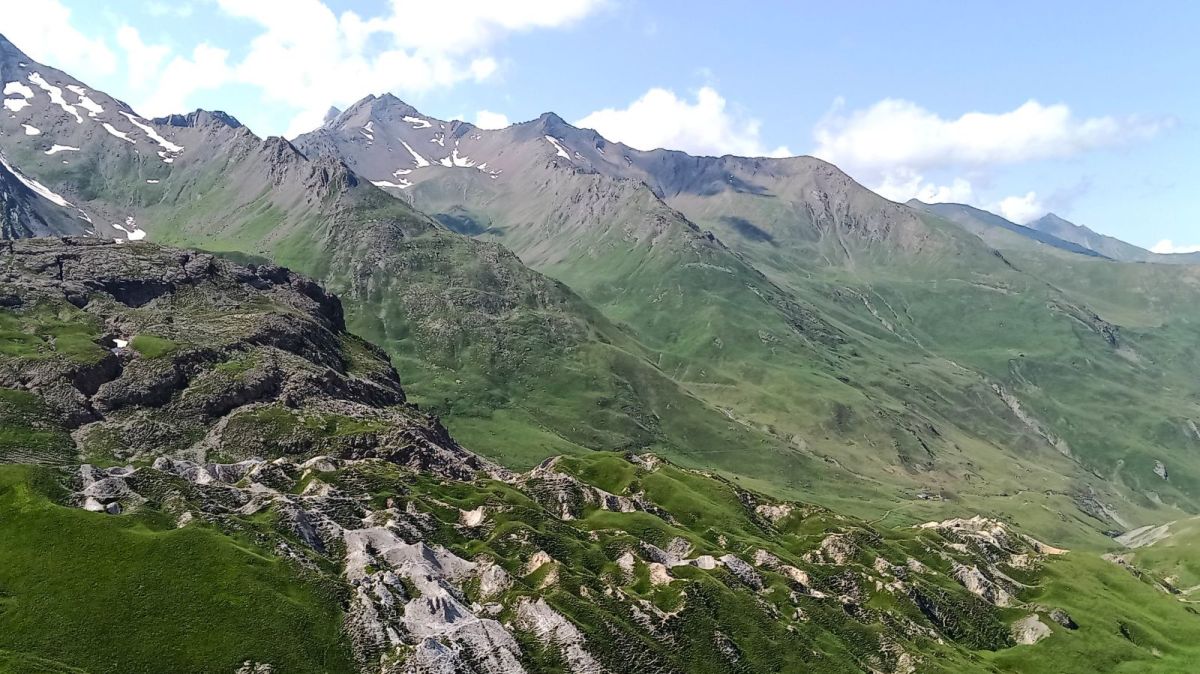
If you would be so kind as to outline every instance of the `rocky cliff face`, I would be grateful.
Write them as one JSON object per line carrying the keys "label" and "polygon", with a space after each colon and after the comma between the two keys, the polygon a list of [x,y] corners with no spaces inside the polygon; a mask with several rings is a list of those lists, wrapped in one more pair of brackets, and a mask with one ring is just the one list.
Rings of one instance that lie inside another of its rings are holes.
{"label": "rocky cliff face", "polygon": [[[3,300],[6,348],[0,356],[0,387],[34,395],[48,417],[58,420],[71,437],[44,451],[47,461],[62,461],[77,455],[124,461],[150,461],[162,455],[199,461],[305,455],[317,451],[344,457],[386,456],[424,466],[434,453],[464,454],[437,424],[409,407],[395,372],[379,350],[346,332],[341,302],[311,281],[282,268],[265,265],[240,266],[207,254],[160,248],[147,244],[68,238],[9,242],[0,253],[0,296]],[[467,477],[484,465],[471,456],[463,466],[446,466],[448,472]]]}

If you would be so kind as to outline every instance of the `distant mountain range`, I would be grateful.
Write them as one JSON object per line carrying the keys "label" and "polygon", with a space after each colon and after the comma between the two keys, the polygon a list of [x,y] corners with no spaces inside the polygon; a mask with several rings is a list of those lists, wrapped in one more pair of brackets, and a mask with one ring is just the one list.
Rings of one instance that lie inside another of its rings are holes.
{"label": "distant mountain range", "polygon": [[[818,158],[699,157],[668,150],[639,151],[548,114],[498,131],[431,117],[389,94],[366,97],[294,141],[258,137],[227,113],[201,110],[151,120],[64,72],[37,63],[0,37],[0,233],[5,240],[71,235],[44,248],[8,245],[14,289],[32,278],[54,287],[35,296],[0,292],[0,413],[9,388],[72,404],[21,417],[24,429],[55,428],[57,462],[211,461],[219,478],[232,460],[279,459],[290,477],[251,522],[184,488],[177,503],[204,511],[222,536],[269,526],[287,512],[286,546],[313,548],[293,559],[376,619],[353,636],[377,671],[421,671],[413,653],[452,670],[488,650],[458,633],[446,643],[415,638],[421,623],[382,595],[424,611],[429,590],[472,625],[523,625],[491,633],[522,667],[537,671],[621,671],[620,653],[639,651],[659,671],[781,670],[806,661],[779,659],[770,643],[819,654],[831,671],[936,671],[944,655],[947,671],[1020,671],[1044,657],[1058,672],[1106,661],[1189,660],[1180,639],[1148,636],[1180,629],[1183,611],[1100,554],[1122,554],[1116,535],[1200,512],[1200,256],[1159,256],[1049,215],[1024,227],[968,205],[890,202]],[[209,332],[245,314],[260,328],[224,351],[255,354],[267,344],[296,356],[294,386],[263,378],[223,392],[189,386],[247,372],[202,348]],[[475,451],[453,475],[414,464],[400,479],[361,464],[304,464],[319,444],[346,460],[393,460],[434,445]],[[273,264],[310,276],[341,298],[335,325],[309,345],[295,323],[293,290],[319,302],[326,296]],[[528,581],[502,597],[481,591],[484,578],[459,572],[474,554]],[[103,377],[149,392],[115,415],[91,402]],[[163,243],[226,257],[217,286],[193,287],[191,261],[210,258],[159,248]],[[370,524],[395,538],[355,538],[359,557],[345,558],[329,532],[363,528],[362,505],[381,515]],[[1167,588],[1175,556],[1164,547],[1139,552],[1137,573]],[[394,377],[349,331],[376,343],[395,367],[405,392],[376,396],[365,382]],[[236,414],[266,428],[240,456],[223,438]],[[350,421],[309,418],[303,407],[314,386],[327,393],[320,405],[359,414]],[[416,435],[381,433],[378,418],[418,419],[413,403],[444,421],[413,420]],[[410,588],[415,567],[372,546],[383,543],[439,569]],[[787,520],[785,499],[820,503],[820,519]],[[254,484],[213,478],[230,500],[259,498]],[[146,339],[132,354],[114,340],[136,329],[196,351]],[[1151,607],[1118,625],[1103,604],[1111,586],[1123,611]],[[191,426],[161,412],[191,405],[208,415]],[[1076,629],[1048,615],[1063,602],[1085,617]],[[95,370],[39,358],[95,354]],[[814,612],[803,573],[834,608]],[[313,531],[289,507],[313,497]],[[78,281],[63,277],[82,258],[100,260]],[[1073,598],[1062,578],[1101,578]],[[924,551],[911,564],[896,555],[917,540]],[[1018,646],[1045,638],[1068,655]],[[524,602],[548,601],[555,611],[530,613]],[[151,484],[175,480],[156,462]],[[1080,638],[1107,654],[1084,659]],[[470,671],[518,671],[507,661]]]}
{"label": "distant mountain range", "polygon": [[947,203],[927,204],[914,199],[907,202],[910,207],[936,214],[957,223],[988,241],[994,230],[1001,229],[1065,251],[1101,257],[1124,262],[1150,262],[1162,264],[1200,264],[1200,254],[1194,253],[1176,254],[1163,254],[1155,253],[1112,237],[1099,234],[1084,226],[1075,224],[1052,213],[1047,214],[1024,225],[1016,224],[990,212],[963,204]]}

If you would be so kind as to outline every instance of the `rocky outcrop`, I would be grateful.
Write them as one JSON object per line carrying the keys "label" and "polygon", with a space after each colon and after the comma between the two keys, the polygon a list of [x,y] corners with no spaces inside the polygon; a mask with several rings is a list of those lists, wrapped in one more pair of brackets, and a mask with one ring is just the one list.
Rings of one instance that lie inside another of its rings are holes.
{"label": "rocky outcrop", "polygon": [[1015,622],[1012,626],[1012,632],[1013,638],[1018,644],[1027,645],[1032,645],[1051,635],[1052,631],[1045,623],[1041,622],[1039,614],[1031,614]]}
{"label": "rocky outcrop", "polygon": [[548,605],[544,599],[531,600],[523,597],[517,605],[516,616],[516,627],[530,632],[540,641],[559,650],[573,674],[601,674],[608,671],[585,649],[586,641],[582,633],[563,616]]}

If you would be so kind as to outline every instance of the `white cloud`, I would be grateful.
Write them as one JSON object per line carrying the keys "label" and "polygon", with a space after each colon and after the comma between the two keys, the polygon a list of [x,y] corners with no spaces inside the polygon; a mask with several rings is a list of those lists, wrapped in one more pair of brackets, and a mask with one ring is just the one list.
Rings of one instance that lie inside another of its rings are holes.
{"label": "white cloud", "polygon": [[[445,6],[435,2],[413,2],[409,0],[390,0],[391,11],[388,15],[365,21],[367,31],[388,34],[397,44],[428,53],[467,53],[506,34],[538,29],[558,28],[575,23],[598,9],[604,0],[460,0],[454,3],[453,12],[448,14]],[[257,13],[277,21],[274,4],[286,10],[292,6],[292,0],[274,0],[245,3],[240,0],[217,0],[223,5],[257,5]]]}
{"label": "white cloud", "polygon": [[249,54],[232,68],[233,80],[259,87],[267,99],[280,102],[299,110],[285,134],[291,136],[318,126],[329,104],[346,105],[371,92],[386,91],[415,94],[464,82],[486,80],[498,70],[498,62],[485,51],[489,45],[506,34],[568,25],[590,14],[601,4],[600,0],[519,0],[500,3],[482,0],[465,0],[456,4],[451,15],[438,3],[420,3],[392,0],[385,15],[365,18],[351,11],[336,14],[321,0],[262,0],[251,3],[234,0],[216,0],[226,14],[256,23],[263,31],[250,42]]}
{"label": "white cloud", "polygon": [[[72,13],[57,0],[4,3],[4,32],[34,58],[84,77],[115,72],[121,53],[131,86],[128,96],[136,100],[143,114],[156,115],[182,111],[195,105],[197,92],[229,85],[244,85],[260,90],[263,100],[294,111],[285,132],[289,137],[319,126],[329,105],[345,106],[372,92],[390,91],[406,96],[495,76],[501,65],[489,51],[504,36],[535,30],[567,27],[597,11],[609,0],[459,0],[450,14],[439,3],[390,0],[372,17],[349,11],[337,13],[323,0],[219,0],[203,4],[226,20],[247,21],[255,32],[242,57],[234,60],[227,51],[205,41],[180,52],[163,45],[147,44],[135,28],[125,25],[107,39],[87,36],[71,25]],[[140,4],[145,15],[181,17],[190,14],[198,3],[148,0]],[[277,134],[281,127],[263,130]],[[108,45],[115,40],[116,53]]]}
{"label": "white cloud", "polygon": [[946,119],[909,101],[886,98],[863,110],[843,113],[840,102],[813,130],[817,145],[813,154],[851,170],[880,173],[900,167],[915,170],[968,166],[980,167],[1073,156],[1094,149],[1116,146],[1152,137],[1172,124],[1172,120],[1109,116],[1077,118],[1065,104],[1045,105],[1031,100],[1008,112],[996,113],[969,112],[955,119]]}
{"label": "white cloud", "polygon": [[875,192],[888,199],[899,202],[914,198],[927,203],[941,203],[945,202],[962,203],[974,202],[974,188],[968,180],[961,178],[954,178],[950,184],[939,185],[931,181],[927,181],[923,175],[915,171],[906,169],[899,169],[885,173],[881,183],[873,188]]}
{"label": "white cloud", "polygon": [[[1040,160],[1071,157],[1099,149],[1116,147],[1150,139],[1175,124],[1173,119],[1132,116],[1104,116],[1079,118],[1064,104],[1044,105],[1032,99],[1010,111],[996,113],[972,112],[948,119],[907,100],[884,99],[862,110],[846,111],[843,100],[836,101],[831,111],[814,127],[815,148],[813,155],[832,162],[885,197],[902,202],[913,197],[929,203],[952,202],[973,204],[1023,224],[1048,212],[1047,201],[1060,202],[1053,194],[1048,201],[1034,191],[990,200],[985,198],[964,175],[984,178],[1001,166]],[[930,175],[942,176],[941,180],[926,177]]]}
{"label": "white cloud", "polygon": [[162,70],[156,87],[150,97],[141,102],[139,108],[142,115],[157,116],[186,111],[191,95],[198,90],[214,88],[229,81],[232,71],[227,62],[228,54],[226,50],[203,43],[195,47],[190,57],[176,56]]}
{"label": "white cloud", "polygon": [[510,120],[506,115],[486,110],[480,110],[476,113],[474,125],[483,129],[499,129],[504,128],[510,125]]}
{"label": "white cloud", "polygon": [[792,153],[784,146],[768,150],[761,138],[761,123],[757,120],[727,109],[727,102],[714,88],[705,86],[697,92],[694,103],[665,89],[655,87],[624,109],[607,108],[592,113],[575,123],[580,127],[593,129],[610,140],[622,142],[637,149],[648,150],[660,148],[681,150],[700,155],[787,156]]}
{"label": "white cloud", "polygon": [[1022,196],[1011,196],[1000,200],[997,204],[985,208],[999,214],[1010,221],[1023,225],[1046,214],[1048,210],[1039,198],[1036,192],[1031,191]]}
{"label": "white cloud", "polygon": [[103,40],[90,38],[71,25],[71,11],[57,0],[39,0],[35,2],[5,2],[3,8],[4,22],[3,31],[6,37],[35,60],[73,73],[83,79],[111,74],[117,66],[117,57]]}
{"label": "white cloud", "polygon": [[1188,245],[1177,245],[1168,239],[1163,239],[1152,247],[1151,251],[1155,253],[1166,254],[1176,254],[1200,252],[1200,244]]}
{"label": "white cloud", "polygon": [[[126,65],[126,74],[128,82],[134,86],[139,86],[157,76],[164,61],[170,53],[170,48],[165,45],[149,45],[143,41],[138,30],[128,25],[123,25],[117,30],[116,43],[123,49]],[[179,110],[172,110],[168,112],[175,112]]]}

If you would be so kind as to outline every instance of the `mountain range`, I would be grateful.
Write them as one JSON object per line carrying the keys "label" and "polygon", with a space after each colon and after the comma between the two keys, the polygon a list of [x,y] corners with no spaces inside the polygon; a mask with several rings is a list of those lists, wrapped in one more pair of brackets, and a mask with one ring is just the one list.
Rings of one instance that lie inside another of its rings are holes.
{"label": "mountain range", "polygon": [[[1199,258],[1158,255],[1049,215],[1023,226],[964,204],[891,203],[818,158],[698,157],[669,150],[639,151],[549,114],[496,131],[426,115],[390,94],[366,97],[295,140],[258,137],[228,113],[203,110],[153,119],[0,41],[0,232],[5,240],[68,237],[8,246],[0,409],[21,422],[3,440],[0,507],[38,509],[52,528],[90,508],[101,523],[134,518],[169,539],[185,512],[202,521],[179,555],[213,554],[232,569],[240,540],[290,570],[242,578],[271,603],[292,592],[330,659],[290,643],[240,644],[233,633],[268,634],[233,611],[216,657],[306,671],[624,671],[621,651],[646,649],[638,671],[1028,671],[1033,662],[1065,672],[1186,663],[1199,622],[1168,594],[1186,597],[1188,521],[1200,508]],[[40,624],[22,618],[36,600],[17,591],[26,603],[0,617],[16,637],[0,640],[0,671],[153,671],[149,654],[129,669],[116,649],[93,663],[39,646]],[[180,650],[180,671],[210,671],[190,645]],[[771,642],[812,654],[779,661]],[[422,632],[421,612],[437,613],[440,632]],[[46,542],[29,539],[16,561]],[[0,573],[0,592],[21,583]],[[841,602],[816,608],[800,596]]]}

